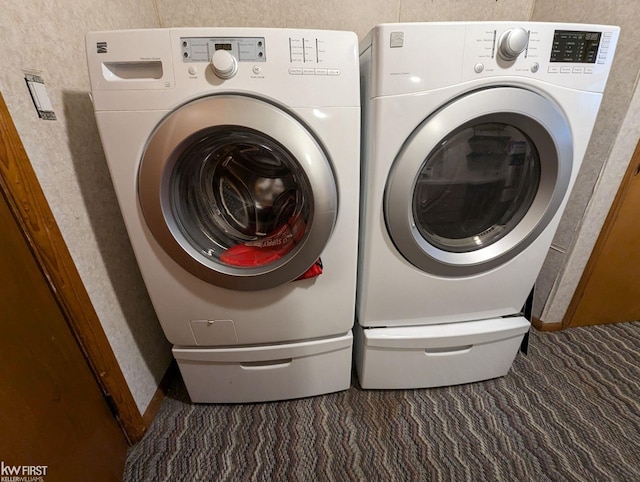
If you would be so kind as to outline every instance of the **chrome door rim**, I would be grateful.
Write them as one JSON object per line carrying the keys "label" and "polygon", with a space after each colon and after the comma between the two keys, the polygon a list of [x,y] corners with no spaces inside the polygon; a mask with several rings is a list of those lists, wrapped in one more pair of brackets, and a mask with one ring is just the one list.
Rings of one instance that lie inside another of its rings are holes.
{"label": "chrome door rim", "polygon": [[[225,94],[197,99],[173,111],[162,120],[150,137],[142,157],[138,175],[138,196],[144,218],[156,241],[171,258],[190,273],[214,285],[236,290],[261,290],[277,286],[293,280],[302,274],[317,260],[331,235],[337,215],[338,197],[335,176],[326,152],[308,128],[293,116],[273,104],[250,96]],[[185,143],[193,134],[215,126],[236,126],[261,132],[276,140],[288,149],[306,174],[312,199],[312,208],[307,225],[308,232],[293,252],[274,263],[256,268],[240,268],[213,262],[198,252],[182,234],[172,213],[169,195],[171,174],[180,153],[186,148]]]}
{"label": "chrome door rim", "polygon": [[[557,212],[565,197],[573,168],[573,142],[570,128],[559,108],[549,100],[531,91],[513,87],[498,87],[473,92],[454,100],[423,121],[408,138],[394,161],[386,184],[384,198],[384,212],[386,225],[393,243],[403,256],[417,268],[436,275],[447,276],[466,276],[486,271],[507,262],[525,249],[539,236]],[[484,122],[510,124],[523,131],[533,140],[540,152],[542,160],[540,187],[527,214],[513,230],[495,243],[477,251],[457,253],[445,251],[430,244],[422,237],[413,218],[412,199],[418,175],[426,159],[439,143],[452,133],[466,127]]]}

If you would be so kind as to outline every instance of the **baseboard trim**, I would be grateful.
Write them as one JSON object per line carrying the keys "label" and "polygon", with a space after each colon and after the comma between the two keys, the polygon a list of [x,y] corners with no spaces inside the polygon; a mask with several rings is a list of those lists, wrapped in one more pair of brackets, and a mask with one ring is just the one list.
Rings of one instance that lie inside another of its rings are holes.
{"label": "baseboard trim", "polygon": [[532,324],[537,330],[545,332],[558,331],[563,329],[564,327],[562,322],[558,322],[554,323],[543,322],[534,316],[531,321]]}
{"label": "baseboard trim", "polygon": [[169,388],[175,379],[179,374],[178,366],[175,360],[173,360],[167,369],[158,387],[144,413],[142,417],[144,425],[146,431],[151,425],[160,408],[161,404],[168,392]]}

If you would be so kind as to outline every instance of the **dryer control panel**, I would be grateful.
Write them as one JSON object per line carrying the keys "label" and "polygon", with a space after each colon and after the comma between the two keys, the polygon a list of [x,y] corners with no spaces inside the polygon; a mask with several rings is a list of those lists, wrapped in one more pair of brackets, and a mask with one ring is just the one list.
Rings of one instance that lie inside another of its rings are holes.
{"label": "dryer control panel", "polygon": [[[604,63],[606,60],[606,55],[610,46],[612,36],[612,32],[590,31],[562,30],[555,30],[550,58],[550,62],[574,63],[585,64]],[[602,48],[599,52],[601,42],[604,37]]]}
{"label": "dryer control panel", "polygon": [[525,75],[585,90],[600,91],[604,86],[610,67],[617,40],[618,31],[617,27],[572,24],[528,23],[511,25],[505,22],[494,24],[471,23],[466,26],[467,39],[464,48],[464,77],[475,78],[485,75]]}
{"label": "dryer control panel", "polygon": [[583,91],[603,92],[611,67],[620,29],[616,26],[543,22],[435,22],[384,24],[375,27],[360,45],[361,55],[375,57],[376,72],[372,73],[372,87],[378,96],[421,92],[481,79],[498,77],[506,79],[510,77],[534,79]]}

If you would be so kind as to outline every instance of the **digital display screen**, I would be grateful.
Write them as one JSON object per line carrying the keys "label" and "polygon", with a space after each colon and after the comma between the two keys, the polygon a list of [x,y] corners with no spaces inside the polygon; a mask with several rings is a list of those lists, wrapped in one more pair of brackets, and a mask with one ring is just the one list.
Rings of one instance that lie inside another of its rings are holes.
{"label": "digital display screen", "polygon": [[601,32],[572,31],[560,30],[555,30],[550,62],[583,63],[595,63],[601,38]]}
{"label": "digital display screen", "polygon": [[232,49],[232,44],[230,43],[216,43],[215,46],[215,50],[226,50],[231,51]]}

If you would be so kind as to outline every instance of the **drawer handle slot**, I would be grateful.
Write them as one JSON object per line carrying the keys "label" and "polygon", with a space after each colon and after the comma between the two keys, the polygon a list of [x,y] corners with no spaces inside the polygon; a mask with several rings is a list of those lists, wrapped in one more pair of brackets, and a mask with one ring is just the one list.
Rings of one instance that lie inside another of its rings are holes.
{"label": "drawer handle slot", "polygon": [[292,357],[287,359],[274,360],[251,362],[244,362],[239,365],[244,369],[251,370],[256,370],[273,369],[282,368],[291,364],[292,362]]}
{"label": "drawer handle slot", "polygon": [[443,356],[455,354],[461,354],[470,351],[473,345],[463,345],[465,346],[451,347],[438,347],[424,349],[427,356]]}

